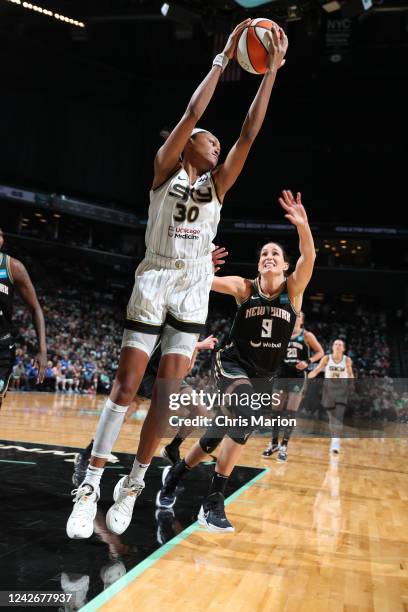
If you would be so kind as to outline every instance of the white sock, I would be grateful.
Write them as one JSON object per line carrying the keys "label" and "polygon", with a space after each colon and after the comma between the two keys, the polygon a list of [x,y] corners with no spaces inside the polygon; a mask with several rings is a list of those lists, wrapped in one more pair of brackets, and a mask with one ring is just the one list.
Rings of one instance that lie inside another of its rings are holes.
{"label": "white sock", "polygon": [[86,472],[85,478],[81,486],[87,484],[92,487],[94,491],[98,491],[100,484],[101,478],[104,472],[104,468],[100,468],[90,465],[89,465]]}
{"label": "white sock", "polygon": [[127,479],[131,482],[143,482],[145,474],[150,464],[143,464],[138,461],[136,457],[133,465],[132,469]]}

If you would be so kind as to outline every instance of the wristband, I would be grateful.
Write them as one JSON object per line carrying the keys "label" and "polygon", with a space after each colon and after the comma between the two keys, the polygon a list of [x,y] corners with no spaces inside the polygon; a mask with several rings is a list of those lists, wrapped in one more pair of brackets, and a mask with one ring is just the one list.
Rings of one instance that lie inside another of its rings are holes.
{"label": "wristband", "polygon": [[224,71],[229,61],[229,59],[224,52],[219,54],[217,54],[213,61],[213,66],[217,66],[221,67],[222,72]]}

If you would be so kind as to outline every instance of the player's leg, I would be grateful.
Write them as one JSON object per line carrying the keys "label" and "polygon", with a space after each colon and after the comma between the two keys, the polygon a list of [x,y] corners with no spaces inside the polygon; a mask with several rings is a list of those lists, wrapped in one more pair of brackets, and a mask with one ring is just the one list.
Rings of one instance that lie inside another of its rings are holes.
{"label": "player's leg", "polygon": [[7,346],[0,348],[0,410],[5,396],[6,396],[12,373],[12,369],[14,365],[15,361],[15,352],[14,345],[11,349],[9,345],[5,345]]}
{"label": "player's leg", "polygon": [[337,455],[340,451],[340,439],[343,427],[343,422],[344,416],[346,409],[346,404],[342,402],[337,402],[334,408],[327,411],[329,419],[329,425],[331,437],[330,451]]}
{"label": "player's leg", "polygon": [[[171,442],[162,448],[161,453],[162,457],[169,460],[172,465],[175,465],[181,458],[179,449],[184,440],[189,437],[196,427],[189,425],[183,425],[177,432]],[[208,415],[206,407],[198,402],[194,403],[191,398],[191,404],[187,406],[188,414],[188,418],[193,419],[196,417]],[[180,391],[186,399],[188,396],[192,397],[193,390],[191,387],[182,385]]]}
{"label": "player's leg", "polygon": [[[281,417],[287,421],[283,428],[283,435],[282,440],[277,458],[277,462],[287,462],[288,447],[289,441],[293,430],[293,426],[292,422],[299,408],[302,398],[302,389],[300,388],[289,393],[285,411]],[[302,381],[300,379],[299,384],[299,388]]]}
{"label": "player's leg", "polygon": [[92,439],[85,449],[76,454],[74,461],[74,469],[72,477],[72,482],[76,487],[80,487],[81,483],[85,480],[86,472],[88,467],[92,452],[93,444],[94,440]]}
{"label": "player's leg", "polygon": [[[72,538],[89,538],[93,531],[93,520],[97,510],[96,506],[99,496],[99,486],[105,465],[119,434],[127,410],[139,387],[149,359],[161,330],[165,315],[164,306],[160,289],[167,282],[166,273],[153,267],[145,259],[136,270],[134,287],[127,309],[127,314],[118,369],[110,395],[104,406],[95,435],[90,462],[83,482],[75,492],[74,507],[67,524],[67,535]],[[135,499],[143,489],[143,485],[126,487],[126,496]],[[119,494],[115,490],[114,497]]]}
{"label": "player's leg", "polygon": [[[124,346],[121,351],[118,369],[110,396],[106,402],[99,420],[92,448],[92,454],[83,481],[75,492],[74,507],[67,524],[67,535],[72,538],[86,538],[91,536],[93,531],[93,521],[96,514],[100,483],[106,462],[118,437],[126,412],[143,376],[150,354],[136,348]],[[147,335],[146,342],[153,348],[155,341],[155,336]],[[142,489],[133,491],[131,495],[138,495]]]}
{"label": "player's leg", "polygon": [[161,336],[162,346],[162,356],[149,410],[142,428],[135,460],[130,475],[120,480],[116,487],[114,496],[115,502],[108,512],[107,521],[109,529],[120,535],[130,523],[135,499],[128,491],[134,488],[141,490],[144,486],[144,476],[155,452],[168,427],[170,413],[169,406],[170,395],[179,392],[181,381],[186,376],[199,335],[203,330],[207,315],[209,294],[213,277],[213,269],[211,257],[207,257],[201,262],[197,260],[190,270],[167,270],[169,275],[162,293],[163,302],[167,311],[165,326]]}
{"label": "player's leg", "polygon": [[253,414],[251,404],[248,399],[255,390],[248,379],[240,379],[231,384],[224,393],[231,394],[231,402],[228,409],[235,418],[240,417],[245,425],[229,428],[221,443],[213,476],[208,494],[201,507],[198,517],[199,523],[210,531],[215,532],[233,532],[234,528],[225,513],[225,494],[228,480],[242,453],[244,446],[255,428],[251,421]]}
{"label": "player's leg", "polygon": [[107,517],[108,528],[119,535],[124,532],[130,523],[136,497],[133,493],[134,489],[140,491],[144,488],[144,478],[153,456],[168,427],[170,414],[169,405],[169,398],[170,394],[179,392],[181,382],[188,370],[191,358],[197,339],[197,334],[181,332],[167,326],[162,335],[162,355],[156,381],[153,389],[152,398],[149,410],[143,424],[135,460],[129,476],[122,478],[115,487],[114,498],[115,502],[108,512]]}
{"label": "player's leg", "polygon": [[185,457],[173,466],[164,469],[162,477],[162,487],[159,491],[156,498],[156,506],[164,508],[172,508],[176,502],[177,496],[177,487],[184,476],[201,462],[205,460],[221,443],[224,432],[217,424],[213,424],[206,431],[200,439],[190,448]]}
{"label": "player's leg", "polygon": [[129,422],[129,419],[130,421],[132,415],[138,411],[140,406],[142,403],[144,398],[139,396],[140,395],[136,395],[133,399],[125,415],[124,422]]}
{"label": "player's leg", "polygon": [[279,402],[276,406],[272,406],[272,418],[273,422],[272,427],[271,440],[267,447],[262,453],[262,458],[270,458],[272,455],[280,450],[279,438],[280,428],[279,424],[282,417],[284,413],[284,409],[287,403],[288,397],[288,393],[282,390],[279,390],[280,394],[280,398]]}

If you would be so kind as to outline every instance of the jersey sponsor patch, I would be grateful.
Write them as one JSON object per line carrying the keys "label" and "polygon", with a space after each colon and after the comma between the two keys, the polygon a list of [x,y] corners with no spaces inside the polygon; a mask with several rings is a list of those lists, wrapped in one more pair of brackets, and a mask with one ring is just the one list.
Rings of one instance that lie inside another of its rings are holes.
{"label": "jersey sponsor patch", "polygon": [[0,272],[0,278],[8,278],[8,275],[7,270],[3,269],[1,269]]}
{"label": "jersey sponsor patch", "polygon": [[289,304],[289,300],[288,295],[284,294],[282,294],[279,296],[279,300],[280,304]]}

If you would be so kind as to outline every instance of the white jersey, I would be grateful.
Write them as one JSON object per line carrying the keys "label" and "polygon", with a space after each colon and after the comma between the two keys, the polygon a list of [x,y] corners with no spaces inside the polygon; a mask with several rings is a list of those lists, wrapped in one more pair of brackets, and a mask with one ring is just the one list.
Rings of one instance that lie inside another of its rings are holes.
{"label": "white jersey", "polygon": [[345,379],[349,377],[348,375],[347,368],[346,355],[343,355],[342,360],[338,363],[333,360],[332,354],[330,354],[328,363],[325,369],[324,375],[326,379]]}
{"label": "white jersey", "polygon": [[177,171],[159,187],[150,191],[150,198],[149,215],[145,239],[147,251],[165,257],[179,259],[193,259],[206,256],[210,254],[220,218],[220,211],[221,205],[218,199],[211,171],[199,177],[192,186],[189,182],[189,177],[184,168],[180,167]]}

